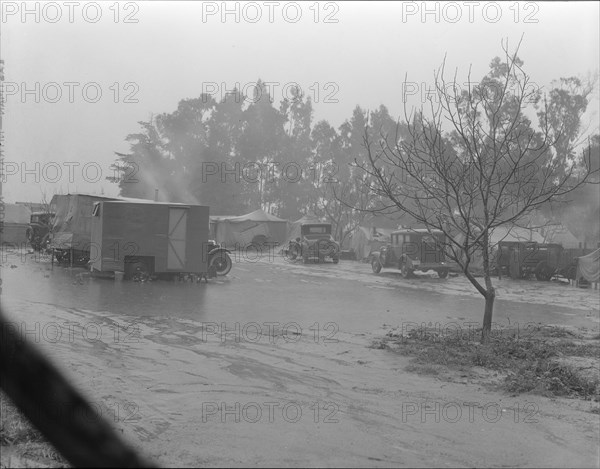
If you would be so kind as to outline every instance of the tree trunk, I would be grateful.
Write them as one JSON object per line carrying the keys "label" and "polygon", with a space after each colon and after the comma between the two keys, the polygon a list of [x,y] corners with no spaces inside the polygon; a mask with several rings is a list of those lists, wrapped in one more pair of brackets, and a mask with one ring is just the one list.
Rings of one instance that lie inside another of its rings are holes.
{"label": "tree trunk", "polygon": [[495,297],[495,291],[493,287],[488,290],[485,296],[485,304],[483,324],[481,340],[481,344],[487,343],[490,335],[492,322],[493,309]]}

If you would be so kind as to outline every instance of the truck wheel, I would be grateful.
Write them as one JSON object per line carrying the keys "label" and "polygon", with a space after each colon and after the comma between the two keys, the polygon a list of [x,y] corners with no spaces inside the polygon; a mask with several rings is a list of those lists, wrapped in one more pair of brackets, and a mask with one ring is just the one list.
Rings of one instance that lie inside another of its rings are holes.
{"label": "truck wheel", "polygon": [[373,258],[371,262],[372,269],[375,274],[379,274],[381,272],[382,268],[382,266],[378,258]]}
{"label": "truck wheel", "polygon": [[549,281],[552,277],[554,273],[554,269],[548,265],[546,261],[540,261],[537,265],[535,269],[535,276],[537,280],[542,281]]}
{"label": "truck wheel", "polygon": [[512,279],[517,279],[521,278],[521,272],[517,263],[513,262],[512,261],[509,265],[509,277]]}
{"label": "truck wheel", "polygon": [[218,276],[223,276],[227,275],[230,271],[232,267],[232,261],[230,256],[225,252],[219,252],[211,259],[209,268],[213,266]]}

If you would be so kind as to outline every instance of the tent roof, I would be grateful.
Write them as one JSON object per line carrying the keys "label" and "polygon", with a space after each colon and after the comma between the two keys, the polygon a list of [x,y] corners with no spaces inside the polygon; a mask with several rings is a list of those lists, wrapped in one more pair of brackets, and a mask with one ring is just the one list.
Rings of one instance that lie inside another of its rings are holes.
{"label": "tent roof", "polygon": [[509,227],[507,226],[499,226],[494,228],[490,236],[491,242],[495,244],[501,241],[511,242],[514,241],[531,241],[540,243],[544,243],[544,240],[540,233],[532,229],[525,228],[514,226]]}
{"label": "tent roof", "polygon": [[579,246],[580,242],[568,229],[563,226],[557,227],[551,227],[548,229],[547,242],[552,243],[562,244],[566,248],[575,248]]}
{"label": "tent roof", "polygon": [[279,218],[273,215],[268,213],[261,209],[259,209],[244,215],[238,216],[213,216],[209,218],[214,221],[219,221],[226,220],[234,223],[247,221],[264,222],[280,222],[287,223],[287,221]]}
{"label": "tent roof", "polygon": [[299,219],[293,222],[294,224],[298,224],[314,222],[315,223],[322,222],[322,220],[311,213],[308,213]]}
{"label": "tent roof", "polygon": [[120,204],[127,204],[125,203],[134,204],[144,204],[159,205],[178,206],[185,207],[198,206],[195,204],[178,203],[172,202],[156,201],[148,199],[128,198],[120,197],[115,200],[109,200],[105,202]]}
{"label": "tent roof", "polygon": [[380,228],[375,228],[376,230],[377,236],[373,237],[372,232],[372,228],[362,226],[358,226],[358,230],[362,232],[368,240],[373,240],[373,238],[390,237],[392,232],[397,230],[392,229]]}

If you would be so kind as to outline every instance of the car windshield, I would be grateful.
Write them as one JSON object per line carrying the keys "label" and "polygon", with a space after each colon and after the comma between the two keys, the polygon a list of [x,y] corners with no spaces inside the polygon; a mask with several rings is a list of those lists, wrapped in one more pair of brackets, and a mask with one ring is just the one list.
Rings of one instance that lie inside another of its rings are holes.
{"label": "car windshield", "polygon": [[309,226],[305,228],[305,234],[309,235],[318,234],[328,234],[329,232],[328,227],[324,226]]}
{"label": "car windshield", "polygon": [[320,234],[306,234],[304,235],[305,239],[311,240],[314,239],[319,239],[328,238],[331,236],[327,233],[324,233]]}

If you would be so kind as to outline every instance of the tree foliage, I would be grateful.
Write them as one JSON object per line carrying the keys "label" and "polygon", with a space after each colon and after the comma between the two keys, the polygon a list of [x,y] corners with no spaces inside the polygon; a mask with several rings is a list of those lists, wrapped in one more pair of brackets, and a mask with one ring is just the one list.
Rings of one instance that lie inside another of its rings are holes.
{"label": "tree foliage", "polygon": [[[444,64],[434,77],[437,91],[428,106],[410,113],[405,109],[404,121],[394,119],[384,104],[371,111],[356,106],[349,117],[337,129],[325,120],[313,122],[313,101],[294,88],[288,98],[276,104],[262,80],[257,81],[254,96],[244,96],[236,89],[217,101],[208,95],[181,100],[173,112],[153,116],[140,124],[140,130],[125,137],[130,145],[129,153],[117,153],[112,181],[118,185],[123,196],[153,199],[157,190],[161,200],[209,205],[213,215],[239,215],[259,208],[292,221],[310,212],[332,223],[337,240],[344,241],[356,226],[381,222],[380,213],[394,220],[385,225],[428,226],[445,230],[450,241],[447,248],[486,299],[494,294],[487,277],[482,284],[469,273],[473,258],[482,255],[489,271],[494,248],[489,238],[495,228],[507,224],[529,224],[528,218],[538,209],[550,218],[563,216],[565,203],[572,199],[581,201],[579,213],[594,213],[593,193],[579,183],[598,167],[598,136],[594,136],[582,159],[582,115],[586,108],[592,86],[574,77],[557,80],[547,93],[541,93],[523,70],[523,63],[516,54],[505,53],[504,58],[494,58],[485,77],[467,87],[459,87],[456,78],[446,80]],[[575,229],[592,237],[594,230],[582,227]]]}

